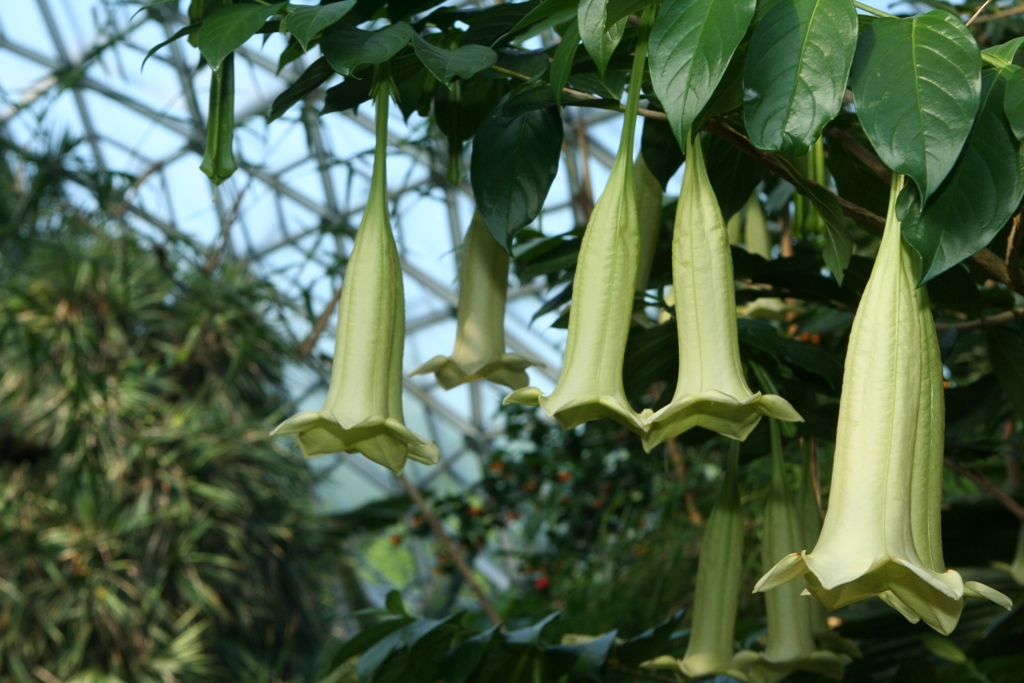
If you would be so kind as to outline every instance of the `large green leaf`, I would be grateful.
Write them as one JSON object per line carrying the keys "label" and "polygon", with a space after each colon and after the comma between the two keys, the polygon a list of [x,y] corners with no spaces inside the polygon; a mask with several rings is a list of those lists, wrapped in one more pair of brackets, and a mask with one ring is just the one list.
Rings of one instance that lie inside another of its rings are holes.
{"label": "large green leaf", "polygon": [[1019,332],[1008,328],[994,328],[988,332],[989,355],[993,366],[996,370],[995,374],[1019,418],[1024,418],[1024,339]]}
{"label": "large green leaf", "polygon": [[1007,79],[1004,106],[1004,113],[1018,141],[1024,141],[1024,69],[1013,69]]}
{"label": "large green leaf", "polygon": [[765,179],[766,172],[763,166],[754,162],[737,148],[721,137],[707,134],[703,143],[706,154],[706,168],[708,177],[715,192],[723,217],[729,219],[746,204],[752,193],[759,183]]}
{"label": "large green leaf", "polygon": [[414,34],[412,27],[408,23],[398,22],[378,31],[368,31],[350,27],[337,27],[324,35],[321,44],[321,48],[328,62],[335,71],[343,75],[349,75],[360,66],[384,63],[408,45]]}
{"label": "large green leaf", "polygon": [[660,9],[650,37],[649,60],[652,81],[680,147],[685,146],[685,136],[711,97],[726,71],[732,56],[747,30],[755,9],[756,0],[666,0]]}
{"label": "large green leaf", "polygon": [[218,70],[224,58],[229,54],[240,47],[263,27],[269,17],[279,12],[286,3],[282,2],[268,5],[249,4],[221,7],[208,16],[196,33],[196,43],[202,55],[214,70]]}
{"label": "large green leaf", "polygon": [[1002,62],[1008,64],[1012,63],[1016,53],[1024,43],[1024,35],[1013,39],[1005,43],[987,48],[982,51],[984,55],[995,58]]}
{"label": "large green leaf", "polygon": [[434,45],[416,34],[413,38],[413,47],[418,57],[437,79],[449,87],[454,77],[468,79],[495,64],[498,56],[493,49],[480,45],[463,45],[454,50],[448,50]]}
{"label": "large green leaf", "polygon": [[594,61],[602,77],[612,54],[622,38],[625,30],[626,18],[609,25],[607,21],[608,0],[581,0],[578,9],[578,25],[583,44]]}
{"label": "large green leaf", "polygon": [[929,280],[985,247],[1015,212],[1024,193],[1024,158],[1021,145],[1014,136],[1004,114],[1004,96],[1008,73],[1018,67],[1009,67],[998,70],[986,70],[980,108],[973,133],[964,148],[960,158],[945,182],[924,206],[918,193],[908,189],[901,205],[902,233],[922,258],[922,282]]}
{"label": "large green leaf", "polygon": [[293,8],[287,15],[282,23],[281,30],[290,32],[301,45],[304,50],[308,48],[308,44],[314,37],[325,29],[341,20],[356,5],[356,0],[340,0],[342,1],[326,5]]}
{"label": "large green leaf", "polygon": [[579,47],[579,30],[576,23],[570,23],[566,29],[555,51],[550,68],[550,80],[556,103],[561,104],[562,91],[568,82],[570,77],[574,60]]}
{"label": "large green leaf", "polygon": [[491,234],[504,248],[509,249],[514,234],[533,220],[539,213],[556,174],[563,137],[562,119],[556,106],[524,112],[516,116],[491,115],[481,124],[474,139],[471,161],[471,179],[477,206]]}
{"label": "large green leaf", "polygon": [[805,153],[826,123],[835,117],[840,108],[856,46],[857,18],[853,4],[847,0],[783,0],[773,6],[756,26],[750,43],[744,79],[744,114],[747,131],[752,143],[760,149],[785,152],[796,155]]}
{"label": "large green leaf", "polygon": [[857,111],[865,133],[883,162],[894,171],[912,177],[926,203],[951,170],[969,133],[978,107],[981,82],[981,57],[975,40],[960,20],[947,12],[936,10],[907,19],[877,19],[862,31],[852,70],[852,88]]}
{"label": "large green leaf", "polygon": [[321,57],[311,64],[298,79],[275,99],[268,115],[268,122],[273,121],[280,117],[292,106],[303,99],[336,74],[325,58]]}

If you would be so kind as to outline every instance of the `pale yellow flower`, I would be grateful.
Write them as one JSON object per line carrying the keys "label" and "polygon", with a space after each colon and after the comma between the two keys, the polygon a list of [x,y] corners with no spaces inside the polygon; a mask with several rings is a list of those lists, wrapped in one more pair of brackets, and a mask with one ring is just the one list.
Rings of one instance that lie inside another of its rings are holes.
{"label": "pale yellow flower", "polygon": [[341,452],[358,452],[398,473],[402,471],[408,458],[427,464],[437,464],[440,452],[435,444],[411,431],[404,423],[402,403],[402,361],[405,329],[404,300],[401,268],[388,214],[385,169],[388,98],[387,87],[377,94],[377,144],[369,197],[348,263],[341,294],[330,385],[323,407],[318,411],[302,411],[282,422],[271,434],[296,434],[305,457]]}
{"label": "pale yellow flower", "polygon": [[525,387],[529,382],[525,369],[534,363],[520,355],[505,352],[504,320],[508,282],[509,257],[490,234],[478,211],[470,224],[464,243],[459,280],[460,284],[455,347],[451,356],[436,356],[412,372],[412,375],[433,372],[439,384],[447,390],[464,383],[485,379],[515,389]]}
{"label": "pale yellow flower", "polygon": [[679,373],[675,393],[670,403],[655,413],[645,412],[644,423],[649,431],[643,438],[644,448],[649,451],[656,445],[689,429],[700,426],[738,440],[745,439],[764,415],[787,421],[803,421],[798,412],[782,397],[751,392],[745,379],[739,353],[733,269],[725,222],[707,175],[698,135],[689,135],[687,139],[686,164],[675,220],[672,261],[679,350]]}
{"label": "pale yellow flower", "polygon": [[944,410],[938,344],[925,295],[916,289],[917,259],[900,237],[900,225],[895,215],[895,200],[904,179],[898,175],[893,181],[886,227],[875,265],[854,320],[846,360],[829,502],[820,537],[813,550],[789,554],[761,578],[754,590],[767,591],[803,575],[809,592],[831,610],[877,595],[912,621],[920,619],[942,634],[950,634],[959,620],[965,594],[982,595],[1008,608],[1008,598],[980,584],[965,584],[958,572],[944,568],[939,528]]}

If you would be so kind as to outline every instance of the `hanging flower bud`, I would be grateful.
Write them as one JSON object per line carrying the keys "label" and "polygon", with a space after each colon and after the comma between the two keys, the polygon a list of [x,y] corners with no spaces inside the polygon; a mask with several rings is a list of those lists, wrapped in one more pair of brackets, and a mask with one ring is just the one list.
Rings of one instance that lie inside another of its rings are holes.
{"label": "hanging flower bud", "polygon": [[767,591],[803,574],[809,592],[831,610],[877,595],[912,621],[920,619],[942,634],[950,634],[959,620],[965,594],[982,595],[1008,608],[1005,596],[977,583],[966,586],[958,573],[943,566],[939,533],[943,426],[944,412],[937,340],[925,296],[916,290],[917,262],[900,237],[900,225],[895,215],[895,202],[904,178],[896,174],[892,186],[885,232],[872,273],[853,323],[846,360],[829,503],[820,537],[812,552],[803,551],[786,556],[760,579],[754,590]]}
{"label": "hanging flower bud", "polygon": [[[754,683],[773,683],[798,670],[810,671],[838,680],[842,678],[844,666],[851,661],[850,657],[827,650],[817,649],[811,627],[810,610],[815,601],[801,595],[801,587],[793,582],[766,593],[767,637],[765,652],[745,651],[736,656],[745,667],[750,666],[749,679]],[[780,430],[777,421],[771,420],[771,437],[772,478],[764,516],[764,534],[762,544],[762,562],[766,571],[771,568],[776,557],[804,547],[799,515],[785,476]]]}
{"label": "hanging flower bud", "polygon": [[504,320],[509,266],[509,256],[489,233],[478,211],[474,216],[465,238],[459,279],[460,283],[456,339],[452,356],[436,356],[412,372],[412,375],[433,372],[442,388],[449,389],[461,384],[484,379],[516,389],[524,387],[529,383],[525,369],[534,363],[519,355],[505,352]]}
{"label": "hanging flower bud", "polygon": [[642,441],[647,452],[665,440],[697,426],[703,427],[738,440],[744,440],[765,414],[786,421],[802,421],[802,417],[782,397],[752,392],[745,380],[739,355],[733,270],[725,223],[706,172],[698,135],[688,135],[685,171],[676,216],[673,243],[673,284],[675,295],[679,350],[679,375],[673,400],[657,412],[644,416],[649,432]]}
{"label": "hanging flower bud", "polygon": [[744,209],[744,242],[749,253],[758,255],[767,260],[771,260],[771,250],[772,246],[771,237],[767,227],[766,217],[756,192],[749,197]]}
{"label": "hanging flower bud", "polygon": [[738,447],[734,447],[730,454],[726,473],[714,508],[707,521],[699,557],[689,642],[683,658],[678,660],[668,656],[657,657],[643,666],[654,669],[671,669],[691,679],[721,673],[725,673],[740,680],[747,680],[735,661],[734,634],[741,582],[743,559],[743,520],[737,474],[738,464]]}
{"label": "hanging flower bud", "polygon": [[635,160],[634,171],[640,240],[638,264],[636,279],[636,291],[642,293],[647,289],[654,257],[656,253],[662,226],[664,188],[649,168],[642,153]]}
{"label": "hanging flower bud", "polygon": [[629,95],[619,149],[606,186],[591,215],[581,243],[574,280],[564,363],[554,391],[545,397],[537,387],[522,388],[506,397],[505,402],[540,406],[565,429],[600,418],[612,418],[638,434],[645,431],[640,415],[632,409],[625,394],[622,370],[633,305],[639,254],[640,233],[634,179],[633,142],[648,35],[654,14],[645,11],[631,74]]}
{"label": "hanging flower bud", "polygon": [[437,446],[408,429],[403,422],[402,395],[402,362],[405,327],[402,273],[388,215],[385,168],[389,88],[380,85],[376,96],[377,116],[377,135],[374,165],[369,196],[346,271],[340,301],[332,374],[325,403],[319,411],[303,411],[284,421],[271,434],[297,434],[300,447],[307,457],[338,452],[358,452],[398,473],[402,471],[408,457],[425,464],[436,464],[440,458]]}

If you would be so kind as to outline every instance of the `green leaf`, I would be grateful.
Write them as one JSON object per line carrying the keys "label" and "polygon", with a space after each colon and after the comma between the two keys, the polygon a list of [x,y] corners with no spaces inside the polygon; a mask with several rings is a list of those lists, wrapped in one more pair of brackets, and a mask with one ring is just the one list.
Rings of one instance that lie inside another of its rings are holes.
{"label": "green leaf", "polygon": [[967,655],[950,639],[933,634],[926,634],[921,637],[922,644],[933,654],[939,658],[955,664],[965,664],[969,661]]}
{"label": "green leaf", "polygon": [[477,669],[494,642],[494,635],[498,632],[499,626],[495,625],[481,633],[461,643],[447,653],[441,663],[440,669],[445,683],[466,683]]}
{"label": "green leaf", "polygon": [[516,116],[491,115],[482,123],[475,136],[471,160],[471,180],[477,204],[485,223],[497,241],[507,250],[511,247],[512,238],[517,231],[531,222],[539,213],[558,169],[558,162],[563,140],[562,119],[556,106],[529,111]]}
{"label": "green leaf", "polygon": [[990,330],[988,334],[988,345],[990,358],[997,378],[1019,418],[1024,418],[1024,339],[1019,332],[1006,328],[997,327]]}
{"label": "green leaf", "polygon": [[149,50],[145,56],[140,67],[140,72],[144,67],[147,60],[154,54],[162,48],[184,36],[194,34],[202,24],[197,22],[180,29],[167,39],[159,43]]}
{"label": "green leaf", "polygon": [[865,133],[883,162],[894,171],[912,177],[926,203],[951,170],[970,131],[979,103],[982,61],[975,40],[960,20],[948,12],[936,10],[907,19],[878,18],[862,31],[852,71],[852,89],[858,114]]}
{"label": "green leaf", "polygon": [[548,23],[562,23],[576,14],[577,0],[543,0],[509,30],[493,43],[496,45],[503,42],[512,37],[520,35],[527,29],[543,22]]}
{"label": "green leaf", "polygon": [[196,34],[197,45],[202,55],[214,70],[218,70],[224,58],[229,54],[240,47],[263,27],[270,16],[278,13],[287,3],[282,2],[269,5],[247,4],[221,7],[206,18]]}
{"label": "green leaf", "polygon": [[615,642],[617,631],[613,630],[588,642],[579,644],[551,646],[545,649],[545,653],[552,665],[553,673],[567,675],[572,681],[582,680],[601,682],[601,670]]}
{"label": "green leaf", "polygon": [[493,49],[480,45],[469,45],[461,46],[454,51],[441,48],[430,43],[417,34],[413,34],[413,47],[421,61],[439,81],[450,87],[453,78],[458,77],[467,80],[483,70],[495,64],[498,56]]}
{"label": "green leaf", "polygon": [[580,0],[577,13],[579,32],[583,43],[596,65],[599,72],[603,78],[609,60],[624,35],[626,19],[622,19],[610,25],[607,22],[608,0]]}
{"label": "green leaf", "polygon": [[616,649],[615,659],[629,667],[639,666],[641,662],[651,659],[668,650],[672,634],[676,629],[683,617],[685,610],[679,610],[659,624],[627,640]]}
{"label": "green leaf", "polygon": [[1024,142],[1024,69],[1015,68],[1008,72],[1004,103],[1004,113],[1018,141]]}
{"label": "green leaf", "polygon": [[550,70],[550,80],[556,104],[561,104],[562,92],[569,80],[573,64],[580,42],[579,30],[576,22],[572,22],[567,27],[554,53]]}
{"label": "green leaf", "polygon": [[335,652],[332,662],[332,669],[339,667],[349,659],[364,652],[382,639],[411,622],[411,618],[403,617],[381,621],[366,628],[355,635]]}
{"label": "green leaf", "polygon": [[399,22],[377,31],[368,31],[345,26],[337,27],[324,34],[321,43],[321,48],[330,66],[338,73],[347,76],[361,66],[379,64],[387,61],[409,44],[415,34],[410,24]]}
{"label": "green leaf", "polygon": [[292,8],[281,24],[281,30],[290,32],[299,42],[304,50],[308,49],[308,45],[311,40],[325,29],[341,20],[356,5],[356,0],[340,0],[342,1],[326,5]]}
{"label": "green leaf", "polygon": [[670,127],[665,121],[649,118],[645,118],[643,125],[640,152],[649,170],[664,190],[668,182],[682,164],[684,157],[681,147],[676,144]]}
{"label": "green leaf", "polygon": [[507,644],[511,645],[526,646],[535,646],[539,644],[540,635],[545,628],[561,616],[562,611],[560,610],[550,614],[534,624],[523,628],[502,633],[501,636]]}
{"label": "green leaf", "polygon": [[795,155],[803,155],[819,135],[823,126],[839,113],[856,46],[857,18],[853,3],[848,0],[783,0],[772,7],[755,27],[749,49],[744,78],[744,114],[747,131],[752,143],[760,149],[785,152]]}
{"label": "green leaf", "polygon": [[1008,69],[986,70],[980,108],[974,130],[960,157],[946,181],[923,207],[919,194],[911,187],[906,188],[901,196],[900,214],[903,235],[922,258],[922,283],[927,281],[985,247],[1012,216],[1024,194],[1024,158],[1021,147],[1005,118],[1003,102]]}
{"label": "green leaf", "polygon": [[407,616],[408,614],[405,608],[400,591],[393,590],[388,593],[385,602],[385,606],[391,613],[402,616]]}
{"label": "green leaf", "polygon": [[661,101],[680,147],[685,147],[685,136],[708,102],[722,78],[736,49],[743,38],[754,14],[756,0],[666,0],[659,12],[650,36],[649,51],[649,64],[654,89]]}
{"label": "green leaf", "polygon": [[1016,53],[1024,42],[1024,35],[1013,39],[1005,43],[987,48],[982,51],[984,55],[988,55],[1006,63],[1011,65]]}
{"label": "green leaf", "polygon": [[778,155],[775,159],[787,170],[793,179],[796,190],[808,198],[824,221],[826,230],[826,246],[823,252],[824,261],[838,283],[842,284],[845,271],[852,255],[853,242],[846,225],[846,220],[838,201],[831,192],[817,184],[809,182],[792,162]]}
{"label": "green leaf", "polygon": [[321,57],[311,64],[296,81],[275,99],[268,115],[268,122],[273,121],[280,117],[292,106],[317,89],[335,73],[325,58]]}
{"label": "green leaf", "polygon": [[754,162],[733,145],[720,137],[708,134],[704,143],[707,173],[724,218],[728,220],[745,205],[753,191],[766,175],[764,167]]}
{"label": "green leaf", "polygon": [[343,82],[328,89],[325,94],[323,108],[320,112],[321,116],[329,113],[351,109],[370,99],[373,81],[372,76],[372,70],[366,69],[358,73],[358,77],[346,78]]}

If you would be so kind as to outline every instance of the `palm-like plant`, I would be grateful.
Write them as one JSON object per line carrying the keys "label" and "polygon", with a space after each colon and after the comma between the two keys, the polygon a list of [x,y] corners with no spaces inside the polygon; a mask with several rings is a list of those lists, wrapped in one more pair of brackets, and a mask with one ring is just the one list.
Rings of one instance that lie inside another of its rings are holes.
{"label": "palm-like plant", "polygon": [[285,680],[309,677],[325,631],[322,571],[333,558],[313,515],[310,472],[291,453],[266,438],[270,411],[281,404],[280,379],[288,348],[261,313],[267,287],[236,265],[226,263],[211,270],[188,265],[186,250],[172,254],[106,228],[76,212],[46,213],[46,200],[29,229],[53,219],[30,240],[20,240],[17,259],[0,255],[0,462],[0,679],[21,681],[48,675],[64,681]]}

